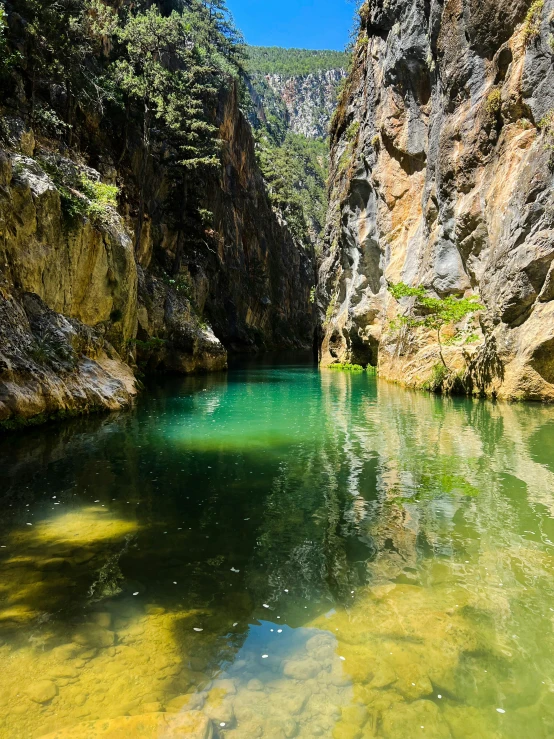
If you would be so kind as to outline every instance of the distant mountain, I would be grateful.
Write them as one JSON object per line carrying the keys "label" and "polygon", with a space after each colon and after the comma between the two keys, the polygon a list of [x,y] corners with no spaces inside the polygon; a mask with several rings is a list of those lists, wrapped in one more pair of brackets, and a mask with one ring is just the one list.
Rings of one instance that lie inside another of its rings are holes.
{"label": "distant mountain", "polygon": [[329,123],[336,106],[341,83],[346,79],[350,56],[344,52],[278,48],[274,47],[248,47],[247,75],[245,81],[249,92],[246,103],[248,117],[254,131],[258,163],[264,175],[274,209],[286,224],[297,241],[307,247],[318,248],[327,210],[327,198],[326,183],[328,175],[329,148],[327,141]]}
{"label": "distant mountain", "polygon": [[334,69],[348,69],[350,58],[350,53],[328,50],[313,50],[273,47],[249,46],[247,68],[248,72],[255,74],[277,74],[288,78],[293,77],[304,76],[322,71],[326,71]]}
{"label": "distant mountain", "polygon": [[315,139],[326,139],[330,119],[336,105],[337,94],[342,81],[346,78],[350,57],[348,53],[329,50],[320,51],[250,46],[248,50],[248,60],[246,66],[249,80],[248,84],[253,105],[249,113],[250,121],[255,128],[265,126],[275,139],[282,139],[287,130]]}

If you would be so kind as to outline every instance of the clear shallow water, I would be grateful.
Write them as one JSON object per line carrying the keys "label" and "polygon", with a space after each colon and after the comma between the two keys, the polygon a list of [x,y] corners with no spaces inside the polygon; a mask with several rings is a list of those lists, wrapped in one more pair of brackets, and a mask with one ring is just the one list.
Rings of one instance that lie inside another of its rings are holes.
{"label": "clear shallow water", "polygon": [[240,367],[223,376],[160,381],[130,413],[78,421],[1,438],[2,518],[0,532],[0,736],[30,738],[58,731],[60,737],[108,736],[82,722],[111,719],[111,736],[173,737],[169,723],[191,709],[209,717],[216,737],[310,737],[406,739],[552,737],[554,733],[554,408],[529,405],[510,406],[418,395],[365,376],[290,365]]}

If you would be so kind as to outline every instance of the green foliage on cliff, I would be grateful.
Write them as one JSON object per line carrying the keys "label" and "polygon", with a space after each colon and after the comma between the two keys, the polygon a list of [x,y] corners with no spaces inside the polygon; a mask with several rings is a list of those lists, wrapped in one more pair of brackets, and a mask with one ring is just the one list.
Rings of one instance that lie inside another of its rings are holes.
{"label": "green foliage on cliff", "polygon": [[[283,98],[268,82],[265,75],[273,74],[288,78],[334,69],[347,69],[351,58],[348,53],[333,51],[317,51],[271,47],[247,47],[248,58],[246,63],[248,95],[245,101],[245,110],[255,131],[258,161],[269,187],[272,204],[282,214],[295,238],[304,244],[316,245],[324,225],[327,206],[327,188],[329,149],[323,135],[316,140],[289,131],[289,114]],[[317,109],[317,100],[309,110],[312,121],[317,122],[315,129],[320,131],[318,122],[328,114],[326,108]]]}
{"label": "green foliage on cliff", "polygon": [[315,244],[324,226],[327,204],[325,183],[328,175],[328,145],[320,140],[309,139],[300,134],[288,132],[282,144],[277,143],[264,128],[255,132],[257,159],[268,186],[272,204],[282,215],[286,221],[293,236],[304,245]]}
{"label": "green foliage on cliff", "polygon": [[540,35],[543,11],[545,3],[545,0],[534,0],[528,10],[523,27],[524,42],[528,43]]}
{"label": "green foliage on cliff", "polygon": [[437,332],[440,358],[443,365],[447,367],[442,351],[441,330],[447,326],[460,323],[463,319],[472,314],[485,309],[476,297],[460,298],[450,295],[444,298],[429,296],[424,286],[411,287],[402,282],[389,285],[389,292],[398,302],[404,298],[413,298],[414,302],[410,310],[397,318],[392,327],[397,329],[405,326],[409,328],[424,327]]}
{"label": "green foliage on cliff", "polygon": [[13,66],[17,61],[19,57],[19,53],[15,51],[10,51],[8,46],[7,35],[8,27],[6,10],[4,4],[0,1],[0,78],[8,74]]}
{"label": "green foliage on cliff", "polygon": [[500,113],[502,106],[502,98],[501,89],[496,88],[491,91],[487,97],[485,107],[487,113],[490,118],[495,118]]}
{"label": "green foliage on cliff", "polygon": [[[114,127],[123,149],[120,158],[128,154],[129,139],[140,129],[142,146],[139,156],[141,167],[137,183],[139,194],[137,244],[140,238],[148,160],[162,149],[165,165],[172,168],[172,180],[181,192],[180,219],[184,210],[195,211],[199,205],[194,196],[186,196],[185,179],[194,183],[194,173],[218,163],[219,144],[213,120],[218,91],[229,84],[229,74],[239,78],[244,54],[244,44],[226,8],[225,0],[171,0],[159,5],[147,0],[137,4],[122,3],[115,8],[99,0],[65,0],[57,4],[45,0],[18,0],[17,7],[0,5],[0,99],[28,118],[37,133],[62,140],[69,147],[93,120],[97,126]],[[81,204],[67,191],[72,211],[78,211]],[[190,186],[189,193],[198,189]]]}
{"label": "green foliage on cliff", "polygon": [[276,47],[248,46],[247,51],[248,58],[246,64],[246,68],[249,73],[276,74],[288,77],[307,75],[312,73],[334,69],[348,69],[350,61],[350,53],[329,50],[320,50],[291,49]]}
{"label": "green foliage on cliff", "polygon": [[85,173],[78,175],[74,172],[70,173],[60,166],[53,156],[46,158],[41,156],[36,161],[49,176],[59,193],[62,211],[67,223],[71,227],[75,224],[79,216],[85,216],[93,220],[105,220],[108,214],[107,207],[116,207],[119,190],[117,186],[90,179]]}

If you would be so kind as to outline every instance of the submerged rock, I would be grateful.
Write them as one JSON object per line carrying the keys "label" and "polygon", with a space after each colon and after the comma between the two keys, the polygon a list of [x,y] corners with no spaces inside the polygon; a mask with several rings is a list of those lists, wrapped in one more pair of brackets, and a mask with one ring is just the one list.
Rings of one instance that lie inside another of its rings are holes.
{"label": "submerged rock", "polygon": [[115,638],[115,633],[96,624],[85,624],[76,631],[73,637],[74,642],[82,646],[92,648],[103,648],[113,646]]}
{"label": "submerged rock", "polygon": [[314,659],[307,658],[302,660],[290,660],[285,662],[283,666],[283,672],[285,676],[297,680],[307,680],[316,676],[320,672],[321,668],[320,664]]}
{"label": "submerged rock", "polygon": [[448,724],[441,715],[437,705],[430,701],[422,700],[407,704],[399,704],[394,711],[387,712],[383,718],[383,729],[385,737],[392,739],[406,735],[407,730],[414,735],[424,727],[424,736],[433,739],[453,739]]}
{"label": "submerged rock", "polygon": [[51,680],[43,679],[31,683],[26,687],[25,691],[31,700],[37,703],[46,703],[53,699],[57,694],[57,687]]}
{"label": "submerged rock", "polygon": [[132,737],[138,739],[158,739],[162,736],[166,739],[174,739],[185,736],[189,739],[211,739],[213,732],[212,724],[207,717],[196,711],[177,714],[169,714],[157,712],[132,716],[124,716],[108,720],[101,720],[84,723],[45,735],[40,739],[128,739]]}

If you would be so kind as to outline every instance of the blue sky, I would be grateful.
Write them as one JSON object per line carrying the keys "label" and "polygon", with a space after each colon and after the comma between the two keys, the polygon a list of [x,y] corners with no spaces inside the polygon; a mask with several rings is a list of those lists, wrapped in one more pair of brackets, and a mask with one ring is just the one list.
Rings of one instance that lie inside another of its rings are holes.
{"label": "blue sky", "polygon": [[354,4],[345,0],[227,0],[227,4],[234,17],[237,26],[244,33],[247,43],[254,45],[294,47],[298,48],[343,50],[348,38],[354,11]]}

